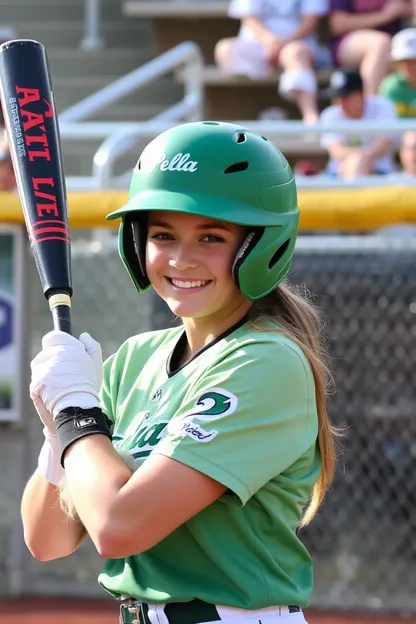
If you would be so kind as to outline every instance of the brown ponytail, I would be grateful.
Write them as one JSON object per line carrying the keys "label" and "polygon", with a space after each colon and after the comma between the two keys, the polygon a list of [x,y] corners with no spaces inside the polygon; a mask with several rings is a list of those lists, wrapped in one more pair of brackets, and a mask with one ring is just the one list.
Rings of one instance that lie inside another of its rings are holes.
{"label": "brown ponytail", "polygon": [[304,512],[300,526],[305,526],[311,521],[323,501],[334,475],[336,448],[335,440],[341,431],[331,425],[327,410],[327,396],[332,380],[326,360],[326,354],[323,342],[321,313],[319,309],[303,294],[285,281],[264,298],[254,302],[249,313],[252,327],[256,330],[271,330],[270,320],[274,321],[280,332],[293,341],[302,349],[310,363],[314,375],[318,418],[318,444],[322,461],[322,468],[320,476],[315,486],[309,503]]}

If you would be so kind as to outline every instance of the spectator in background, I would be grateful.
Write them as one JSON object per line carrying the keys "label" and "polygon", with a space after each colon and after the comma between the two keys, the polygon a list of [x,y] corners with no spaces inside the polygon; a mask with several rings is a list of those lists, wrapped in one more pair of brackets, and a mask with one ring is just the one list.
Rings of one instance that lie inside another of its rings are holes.
{"label": "spectator in background", "polygon": [[409,18],[412,14],[411,0],[330,0],[330,11],[329,22],[332,35],[332,51],[335,64],[340,67],[354,67],[360,70],[366,94],[370,95],[377,94],[381,81],[388,74],[390,63],[390,53],[391,37],[401,29],[402,21]]}
{"label": "spectator in background", "polygon": [[[392,183],[406,183],[406,178],[412,179],[412,182],[416,180],[416,131],[407,131],[403,133],[399,153],[400,164],[402,168],[401,171],[396,173],[392,179]],[[398,239],[411,238],[416,239],[416,224],[398,222],[381,228],[377,232],[377,236],[392,237]],[[397,180],[397,175],[400,178]]]}
{"label": "spectator in background", "polygon": [[403,134],[400,149],[399,155],[402,168],[402,175],[411,177],[416,178],[416,131],[408,131]]}
{"label": "spectator in background", "polygon": [[392,38],[391,57],[396,71],[392,73],[384,79],[380,87],[380,93],[385,97],[392,101],[395,106],[397,116],[403,118],[416,117],[416,28],[409,28],[401,31]]}
{"label": "spectator in background", "polygon": [[334,103],[321,113],[320,122],[331,130],[328,134],[323,134],[321,138],[321,146],[328,151],[329,159],[327,170],[328,174],[348,178],[353,178],[360,175],[377,174],[386,174],[394,171],[394,139],[387,137],[355,134],[345,134],[336,131],[338,124],[350,120],[379,120],[387,122],[396,118],[393,104],[381,96],[375,95],[365,95],[363,91],[363,82],[359,72],[354,69],[342,69],[334,71],[330,80],[329,95]]}
{"label": "spectator in background", "polygon": [[254,79],[261,79],[268,76],[272,68],[284,69],[279,81],[279,93],[288,100],[295,100],[305,123],[312,124],[317,122],[319,115],[317,100],[317,81],[314,68],[319,65],[322,51],[317,41],[316,32],[321,16],[327,13],[329,0],[232,0],[229,6],[228,16],[242,21],[238,37],[220,40],[215,47],[215,59],[220,68],[229,74],[244,74]]}

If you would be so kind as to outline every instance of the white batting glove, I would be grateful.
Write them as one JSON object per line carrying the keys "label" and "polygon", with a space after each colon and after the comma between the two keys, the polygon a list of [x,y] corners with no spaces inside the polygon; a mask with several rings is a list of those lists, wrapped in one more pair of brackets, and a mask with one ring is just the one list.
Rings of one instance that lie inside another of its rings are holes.
{"label": "white batting glove", "polygon": [[64,409],[68,407],[78,407],[86,409],[100,407],[99,392],[103,377],[103,365],[101,347],[88,333],[82,333],[79,340],[64,332],[54,330],[44,336],[42,342],[42,350],[31,363],[32,377],[30,385],[30,395],[43,422],[49,429],[51,424],[46,412],[54,418]]}

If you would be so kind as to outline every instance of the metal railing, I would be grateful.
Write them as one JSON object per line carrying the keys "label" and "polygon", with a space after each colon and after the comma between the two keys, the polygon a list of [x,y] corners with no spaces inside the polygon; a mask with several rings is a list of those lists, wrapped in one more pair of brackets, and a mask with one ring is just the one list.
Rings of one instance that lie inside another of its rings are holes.
{"label": "metal railing", "polygon": [[198,46],[192,42],[183,42],[151,61],[130,72],[74,105],[65,110],[60,116],[60,123],[79,122],[88,118],[152,82],[161,76],[182,66],[183,66],[184,88],[184,98],[172,108],[165,112],[167,119],[179,118],[186,116],[200,119],[203,115],[202,109],[203,103],[202,92],[203,94],[202,78],[203,60],[201,52]]}
{"label": "metal railing", "polygon": [[[150,140],[160,133],[176,125],[180,120],[178,115],[183,112],[182,106],[188,105],[190,110],[197,111],[197,102],[203,98],[196,85],[196,91],[189,90],[183,101],[150,120],[141,122],[97,122],[69,123],[61,116],[61,136],[66,140],[74,140],[105,139],[94,156],[92,174],[91,178],[68,178],[68,188],[77,188],[78,183],[81,188],[124,188],[127,184],[130,171],[118,176],[113,175],[116,161],[130,150],[142,139]],[[267,121],[244,120],[235,122],[275,141],[285,153],[285,146],[289,147],[294,138],[302,138],[306,133],[318,136],[330,131],[326,126],[319,124],[305,128],[304,123],[297,121]],[[403,179],[398,173],[385,176],[362,176],[348,181],[323,175],[311,176],[297,176],[298,188],[341,188],[387,186],[397,183],[404,183],[412,187],[416,181],[410,178]],[[337,132],[348,134],[394,135],[398,137],[404,132],[409,130],[416,131],[416,118],[386,122],[366,122],[354,121],[337,124]],[[204,118],[195,114],[187,118],[196,120]]]}
{"label": "metal railing", "polygon": [[100,32],[101,12],[101,0],[84,0],[84,36],[79,46],[84,50],[93,51],[101,50],[104,46],[104,40],[101,36]]}

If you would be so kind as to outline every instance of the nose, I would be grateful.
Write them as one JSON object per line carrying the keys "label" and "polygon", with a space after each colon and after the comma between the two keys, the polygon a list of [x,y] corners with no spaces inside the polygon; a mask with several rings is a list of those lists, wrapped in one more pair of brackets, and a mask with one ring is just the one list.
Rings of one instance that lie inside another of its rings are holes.
{"label": "nose", "polygon": [[175,251],[169,261],[169,266],[178,270],[179,271],[183,271],[196,268],[198,266],[198,262],[194,254],[193,254],[191,246],[182,244],[176,246]]}

